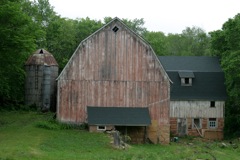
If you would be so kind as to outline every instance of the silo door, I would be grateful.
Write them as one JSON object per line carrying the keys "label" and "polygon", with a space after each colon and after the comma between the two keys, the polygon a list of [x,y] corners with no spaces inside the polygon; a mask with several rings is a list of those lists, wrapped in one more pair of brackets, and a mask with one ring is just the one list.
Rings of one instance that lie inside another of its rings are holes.
{"label": "silo door", "polygon": [[178,121],[178,135],[181,136],[187,135],[187,120],[184,118],[179,118]]}

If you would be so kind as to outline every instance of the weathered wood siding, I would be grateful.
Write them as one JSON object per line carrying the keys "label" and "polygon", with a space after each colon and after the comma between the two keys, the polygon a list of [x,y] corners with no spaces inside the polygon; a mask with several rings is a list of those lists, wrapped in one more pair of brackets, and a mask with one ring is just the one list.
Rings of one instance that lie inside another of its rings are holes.
{"label": "weathered wood siding", "polygon": [[210,107],[210,101],[171,101],[170,104],[170,117],[181,118],[189,118],[187,117],[196,118],[223,118],[224,116],[224,110],[225,102],[223,101],[215,101],[215,106],[217,107]]}
{"label": "weathered wood siding", "polygon": [[[187,123],[186,130],[186,134],[192,136],[202,136],[206,138],[217,139],[221,139],[223,138],[224,118],[224,110],[225,102],[223,101],[215,101],[215,107],[210,107],[210,101],[171,101],[170,104],[170,130],[172,135],[174,135],[178,136],[179,135],[178,130],[178,124],[179,118],[183,118],[186,119]],[[208,119],[211,118],[216,118],[217,120],[217,128],[213,129],[208,127]],[[201,127],[198,131],[194,126],[193,128],[193,118],[197,118],[201,119],[200,124],[201,122]]]}
{"label": "weathered wood siding", "polygon": [[[86,106],[104,106],[108,107],[112,106],[117,107],[149,107],[151,119],[157,121],[159,125],[169,125],[169,106],[170,102],[169,87],[170,86],[168,77],[155,54],[149,45],[141,38],[132,32],[121,23],[118,21],[114,21],[96,32],[81,43],[59,77],[58,80],[58,97],[57,118],[61,121],[79,123],[87,122]],[[112,29],[115,25],[120,29],[115,33]]]}

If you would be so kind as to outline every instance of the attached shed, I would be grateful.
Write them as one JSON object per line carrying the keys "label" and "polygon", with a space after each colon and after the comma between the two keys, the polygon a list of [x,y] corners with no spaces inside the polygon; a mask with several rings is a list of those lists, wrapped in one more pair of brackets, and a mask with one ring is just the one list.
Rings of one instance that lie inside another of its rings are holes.
{"label": "attached shed", "polygon": [[[146,134],[148,139],[155,143],[168,143],[170,138],[169,110],[170,98],[170,81],[158,58],[149,44],[142,38],[125,25],[119,18],[114,19],[91,35],[81,42],[71,58],[63,70],[58,78],[57,111],[57,119],[62,122],[79,124],[84,123],[89,123],[90,127],[98,125],[106,125],[98,123],[91,124],[91,112],[89,116],[87,106],[99,107],[100,110],[106,107],[116,108],[116,110],[120,108],[136,108],[136,113],[138,113],[138,108],[143,108],[148,109],[150,117],[150,123],[146,123]],[[125,125],[129,125],[132,123],[126,119]],[[115,126],[117,124],[111,124]]]}
{"label": "attached shed", "polygon": [[131,142],[134,143],[139,143],[148,141],[147,136],[146,129],[147,126],[151,125],[151,121],[149,112],[148,108],[144,107],[92,107],[88,106],[87,108],[88,118],[89,131],[92,132],[112,131],[117,130],[119,131],[124,135],[131,137]]}
{"label": "attached shed", "polygon": [[159,58],[171,80],[172,80],[170,97],[171,95],[170,108],[170,114],[171,134],[181,136],[187,135],[196,136],[201,136],[210,139],[223,139],[224,117],[224,111],[225,101],[227,97],[226,90],[224,83],[224,74],[220,66],[219,60],[217,57],[197,56],[161,56]]}

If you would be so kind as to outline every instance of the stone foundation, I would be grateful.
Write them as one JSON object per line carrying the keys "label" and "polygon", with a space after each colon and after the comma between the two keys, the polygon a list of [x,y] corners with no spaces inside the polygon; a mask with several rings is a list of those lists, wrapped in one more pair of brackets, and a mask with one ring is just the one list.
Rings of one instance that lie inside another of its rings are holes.
{"label": "stone foundation", "polygon": [[152,120],[152,124],[149,126],[147,132],[148,130],[148,137],[151,142],[155,144],[159,143],[164,144],[169,144],[170,140],[170,127],[169,123],[168,125],[158,125],[158,122],[154,120]]}

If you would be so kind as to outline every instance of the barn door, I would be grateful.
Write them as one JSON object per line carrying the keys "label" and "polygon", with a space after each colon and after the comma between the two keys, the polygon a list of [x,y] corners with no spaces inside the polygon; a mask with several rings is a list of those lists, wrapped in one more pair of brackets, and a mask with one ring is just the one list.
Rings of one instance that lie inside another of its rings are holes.
{"label": "barn door", "polygon": [[178,135],[181,136],[187,135],[187,119],[183,118],[179,118],[178,121]]}

